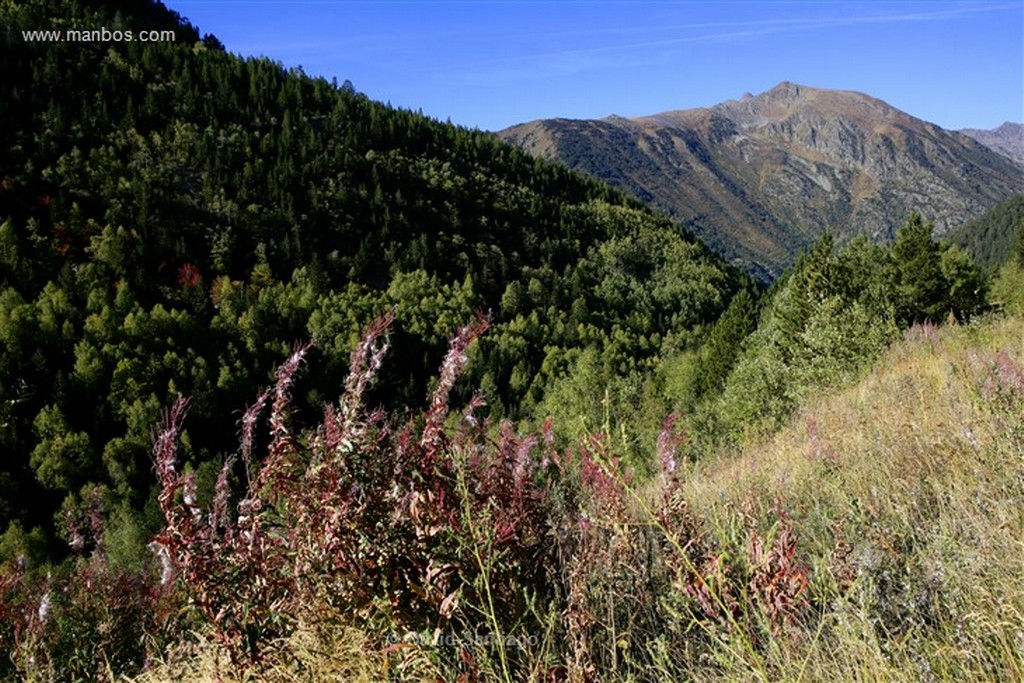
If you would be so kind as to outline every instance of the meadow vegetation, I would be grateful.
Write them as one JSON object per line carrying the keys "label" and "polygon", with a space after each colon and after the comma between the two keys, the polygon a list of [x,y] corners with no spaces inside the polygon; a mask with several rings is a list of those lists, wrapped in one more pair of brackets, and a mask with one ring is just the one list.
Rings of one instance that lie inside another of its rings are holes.
{"label": "meadow vegetation", "polygon": [[372,327],[355,353],[343,396],[315,429],[296,432],[291,428],[289,394],[307,349],[300,348],[279,368],[277,383],[244,413],[239,459],[225,462],[214,499],[202,507],[194,498],[194,476],[176,469],[177,440],[188,413],[184,400],[169,410],[154,447],[166,528],[154,541],[167,566],[132,572],[103,564],[102,530],[83,527],[87,552],[62,575],[5,574],[3,639],[13,647],[5,671],[36,679],[88,679],[143,666],[142,680],[526,680],[1014,680],[1024,676],[1024,513],[1024,323],[1016,316],[995,316],[965,324],[918,324],[907,330],[860,380],[810,396],[780,430],[695,461],[684,456],[686,436],[673,416],[665,421],[657,449],[657,476],[641,480],[613,454],[603,433],[589,434],[569,449],[555,449],[550,428],[531,435],[475,418],[482,398],[455,409],[448,394],[486,320],[463,328],[450,347],[426,411],[410,418],[368,409],[361,398],[387,355],[387,319]]}

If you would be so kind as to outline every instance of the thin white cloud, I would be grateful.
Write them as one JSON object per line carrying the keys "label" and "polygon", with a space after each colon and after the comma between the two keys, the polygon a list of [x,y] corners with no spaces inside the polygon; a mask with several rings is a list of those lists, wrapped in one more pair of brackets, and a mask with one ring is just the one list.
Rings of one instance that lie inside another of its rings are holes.
{"label": "thin white cloud", "polygon": [[[664,62],[672,56],[665,49],[697,43],[732,41],[782,33],[849,26],[931,22],[949,20],[980,13],[1011,10],[1019,11],[1021,6],[1015,3],[969,5],[931,11],[861,16],[844,16],[766,19],[729,22],[684,23],[643,28],[627,27],[564,32],[566,36],[592,36],[638,34],[654,35],[674,32],[713,29],[727,29],[687,35],[524,54],[474,64],[472,68],[458,73],[447,72],[449,79],[465,84],[498,84],[516,80],[542,78],[610,67],[641,66]],[[543,36],[547,38],[563,34],[554,32]]]}

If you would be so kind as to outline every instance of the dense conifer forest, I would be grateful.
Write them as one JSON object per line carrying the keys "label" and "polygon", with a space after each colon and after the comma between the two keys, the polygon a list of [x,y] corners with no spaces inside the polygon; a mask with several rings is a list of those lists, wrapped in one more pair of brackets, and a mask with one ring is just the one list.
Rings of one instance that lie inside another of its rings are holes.
{"label": "dense conifer forest", "polygon": [[[282,638],[308,633],[386,670],[398,630],[428,640],[459,628],[538,640],[513,652],[489,640],[468,650],[424,650],[392,671],[394,677],[482,680],[654,680],[691,666],[770,678],[789,662],[768,641],[801,630],[794,648],[815,638],[806,557],[795,556],[792,519],[761,501],[730,522],[689,510],[682,473],[734,456],[784,430],[809,399],[859,382],[895,343],[945,321],[966,326],[988,310],[989,279],[962,248],[934,241],[928,218],[911,214],[891,245],[823,238],[767,290],[722,261],[682,227],[608,187],[526,154],[493,137],[372,101],[355,89],[264,59],[241,59],[159,2],[0,2],[4,40],[0,56],[0,579],[0,673],[75,680],[152,671],[161,652],[196,652],[192,634],[203,633],[232,671],[271,670]],[[94,27],[174,30],[174,42],[31,42],[23,30]],[[1013,315],[1020,255],[994,281],[1002,305]],[[1014,358],[997,356],[1012,395]],[[815,609],[831,595],[813,574]]]}
{"label": "dense conifer forest", "polygon": [[976,219],[965,224],[946,237],[948,241],[961,247],[970,253],[981,267],[993,269],[1011,260],[1014,255],[1013,250],[1018,247],[1016,239],[1024,222],[1024,195],[1016,195],[998,204]]}

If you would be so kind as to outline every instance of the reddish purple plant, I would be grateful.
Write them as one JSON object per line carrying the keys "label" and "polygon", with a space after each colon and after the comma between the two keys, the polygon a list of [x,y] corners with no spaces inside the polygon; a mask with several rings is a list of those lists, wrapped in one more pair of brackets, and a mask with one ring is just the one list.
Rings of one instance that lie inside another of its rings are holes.
{"label": "reddish purple plant", "polygon": [[[28,596],[40,594],[38,582],[27,582],[24,558],[20,558],[17,562],[0,566],[0,652],[7,653],[11,659],[16,659],[19,647],[27,638],[28,633],[33,627],[33,615]],[[14,671],[11,667],[12,662],[0,661],[0,673],[13,677]]]}
{"label": "reddish purple plant", "polygon": [[590,499],[594,508],[602,515],[611,517],[625,509],[626,487],[630,482],[629,474],[620,467],[619,459],[610,452],[605,434],[598,433],[581,440],[578,451],[580,480],[584,490],[590,492]]}
{"label": "reddish purple plant", "polygon": [[687,441],[687,435],[677,431],[676,426],[680,418],[679,414],[672,412],[664,418],[657,442],[657,453],[660,466],[661,483],[666,495],[670,495],[672,490],[675,486],[680,457],[681,448]]}
{"label": "reddish purple plant", "polygon": [[449,411],[449,395],[457,379],[463,372],[468,360],[466,352],[470,343],[488,329],[490,322],[484,315],[478,315],[474,323],[464,326],[452,340],[440,370],[438,383],[432,395],[419,442],[420,447],[423,451],[421,466],[425,474],[430,472],[444,444],[443,431],[444,421]]}
{"label": "reddish purple plant", "polygon": [[[807,573],[795,559],[795,539],[787,520],[771,542],[749,535],[748,563],[727,563],[728,553],[743,549],[713,547],[699,521],[673,496],[684,437],[673,414],[664,421],[658,452],[664,495],[652,518],[632,492],[632,479],[599,433],[562,454],[555,450],[550,422],[536,435],[520,435],[509,422],[493,425],[482,415],[486,402],[475,395],[456,424],[449,401],[455,381],[465,368],[469,346],[489,323],[482,317],[458,330],[441,365],[438,382],[423,413],[398,422],[381,410],[366,410],[364,398],[387,352],[388,317],[373,323],[353,352],[339,404],[326,407],[319,427],[300,434],[291,428],[289,391],[310,346],[298,347],[278,371],[275,387],[259,395],[242,417],[239,453],[227,458],[217,480],[209,512],[195,505],[194,479],[177,470],[177,444],[188,403],[180,398],[168,412],[153,447],[166,526],[155,543],[174,570],[185,597],[238,665],[259,664],[273,644],[300,621],[352,621],[384,642],[396,632],[443,634],[457,629],[544,629],[538,606],[555,609],[563,616],[555,637],[567,656],[566,671],[577,678],[595,677],[619,666],[620,644],[609,635],[619,628],[634,634],[655,634],[680,613],[679,604],[666,609],[666,594],[681,602],[694,621],[732,628],[741,615],[740,599],[754,594],[774,624],[791,625],[802,603]],[[453,678],[478,675],[481,651],[463,648],[462,660],[452,651]],[[232,476],[239,457],[246,477],[234,503]],[[269,430],[264,454],[256,454],[256,435],[262,424]],[[641,657],[645,644],[642,637],[630,641],[631,656]]]}
{"label": "reddish purple plant", "polygon": [[1024,367],[1007,352],[1002,350],[995,353],[969,353],[965,359],[965,369],[968,381],[975,387],[978,399],[986,404],[986,409],[996,409],[995,417],[1007,433],[1019,438],[1024,438],[1024,422],[1021,418],[1024,413]]}
{"label": "reddish purple plant", "polygon": [[[467,348],[489,325],[483,315],[453,337],[425,415],[396,428],[382,411],[365,412],[363,398],[387,351],[386,333],[391,317],[374,322],[352,354],[345,389],[337,407],[327,407],[320,427],[301,436],[291,431],[289,390],[309,346],[299,347],[278,371],[274,390],[261,394],[242,418],[240,455],[246,466],[247,486],[232,515],[230,474],[237,457],[228,457],[218,477],[210,512],[195,507],[191,479],[176,470],[176,444],[188,403],[182,398],[170,409],[153,448],[161,490],[159,500],[168,524],[155,542],[172,561],[191,604],[212,627],[237,664],[258,664],[270,643],[288,632],[299,618],[318,619],[333,613],[371,622],[381,614],[392,627],[415,630],[442,628],[451,620],[460,590],[471,593],[481,566],[470,558],[466,533],[486,520],[493,525],[495,547],[509,549],[507,562],[495,568],[495,584],[509,587],[498,597],[508,603],[510,620],[527,609],[515,605],[515,580],[539,583],[545,552],[546,495],[536,482],[533,450],[540,439],[519,437],[509,425],[500,426],[497,440],[490,440],[488,421],[475,418],[484,400],[475,396],[458,428],[446,427],[450,393],[467,360]],[[269,446],[256,467],[253,445],[260,412],[269,401]],[[461,476],[470,482],[468,492],[459,486]]]}
{"label": "reddish purple plant", "polygon": [[[42,575],[28,571],[24,560],[0,567],[0,653],[0,677],[4,680],[109,680],[123,674],[131,675],[144,669],[153,655],[164,651],[178,627],[177,619],[178,607],[173,594],[158,582],[149,567],[131,568],[112,566],[105,553],[104,530],[100,513],[101,493],[98,486],[85,491],[84,511],[76,514],[70,506],[64,512],[69,541],[77,556]],[[91,547],[88,558],[82,554]]]}
{"label": "reddish purple plant", "polygon": [[769,542],[752,530],[748,536],[749,554],[752,571],[749,584],[753,594],[765,611],[770,623],[773,636],[779,636],[796,625],[799,616],[808,603],[803,595],[808,585],[808,568],[794,559],[797,546],[793,523],[780,508],[778,512],[779,522],[774,538]]}
{"label": "reddish purple plant", "polygon": [[191,263],[187,262],[179,267],[177,273],[177,282],[178,286],[184,289],[192,289],[198,287],[202,282],[202,277],[200,272],[196,266]]}
{"label": "reddish purple plant", "polygon": [[[282,538],[271,536],[257,517],[263,505],[260,497],[251,495],[239,502],[237,519],[227,521],[226,471],[234,459],[228,458],[219,478],[213,510],[208,516],[195,505],[193,475],[177,472],[177,441],[188,406],[187,399],[179,398],[165,415],[163,427],[157,436],[153,449],[155,467],[161,486],[158,498],[167,525],[154,541],[157,551],[172,560],[173,572],[164,572],[165,579],[177,574],[186,588],[187,602],[214,627],[215,636],[226,648],[235,663],[259,660],[267,638],[278,637],[288,630],[273,607],[279,595],[291,589],[286,576],[280,569],[284,556]],[[279,384],[290,379],[287,370],[278,374]]]}
{"label": "reddish purple plant", "polygon": [[999,351],[993,355],[983,358],[977,359],[978,364],[985,367],[982,383],[982,396],[989,401],[1001,400],[1008,403],[1024,400],[1024,368],[1005,351]]}

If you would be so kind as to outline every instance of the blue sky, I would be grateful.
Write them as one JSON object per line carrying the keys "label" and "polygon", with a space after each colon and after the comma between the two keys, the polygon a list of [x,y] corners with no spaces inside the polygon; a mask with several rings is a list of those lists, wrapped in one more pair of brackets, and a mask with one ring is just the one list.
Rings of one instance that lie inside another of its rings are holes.
{"label": "blue sky", "polygon": [[613,114],[635,116],[708,105],[768,89],[784,80],[817,87],[859,90],[946,128],[987,128],[1024,119],[1024,2],[894,2],[660,1],[493,1],[477,0],[364,2],[348,0],[164,0],[203,31],[217,35],[231,53],[269,57],[289,67],[300,66],[309,74],[348,80],[368,96],[466,126],[495,130],[520,122],[546,117],[597,118]]}

